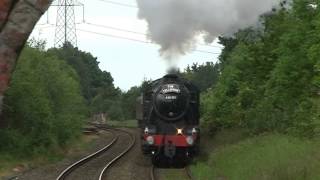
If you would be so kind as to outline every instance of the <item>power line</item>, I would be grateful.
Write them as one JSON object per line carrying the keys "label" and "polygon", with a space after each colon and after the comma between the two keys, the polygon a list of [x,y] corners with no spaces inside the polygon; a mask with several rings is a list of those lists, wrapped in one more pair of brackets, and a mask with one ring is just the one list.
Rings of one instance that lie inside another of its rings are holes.
{"label": "power line", "polygon": [[[91,31],[86,30],[77,28],[77,30],[82,32],[94,34],[104,36],[120,39],[128,40],[141,43],[150,44],[154,44],[156,43],[141,40],[130,38],[114,35],[110,34],[102,33]],[[197,50],[193,50],[191,51],[201,52],[199,53],[215,54],[217,55],[221,53],[209,52],[211,51]]]}
{"label": "power line", "polygon": [[138,7],[134,5],[122,3],[112,1],[106,0],[99,0],[99,1],[111,4],[120,6],[132,8],[136,8],[137,10]]}
{"label": "power line", "polygon": [[133,31],[120,28],[110,26],[95,24],[87,22],[83,23],[85,24],[94,26],[99,27],[110,29],[118,31],[121,31],[131,33],[142,35],[147,36],[147,34],[145,33]]}
{"label": "power line", "polygon": [[55,24],[49,23],[44,23],[42,24],[36,24],[36,25],[35,29],[36,27],[49,26],[55,26]]}
{"label": "power line", "polygon": [[144,43],[149,44],[154,44],[154,43],[146,41],[136,39],[124,37],[120,36],[114,35],[103,33],[102,33],[91,31],[86,30],[77,28],[78,31],[80,31],[88,33],[100,35],[105,36],[111,37],[115,38],[128,40],[133,41]]}
{"label": "power line", "polygon": [[201,52],[202,53],[213,54],[220,55],[221,53],[212,52],[203,50],[194,49],[191,51]]}
{"label": "power line", "polygon": [[[91,23],[87,22],[86,23],[83,16],[83,22],[86,24],[94,26],[99,27],[110,29],[116,30],[117,31],[121,31],[136,34],[143,35],[147,37],[148,37],[148,34],[140,32],[138,32],[130,30],[120,28],[109,26],[98,24]],[[139,8],[135,5],[130,4],[115,2],[116,1],[105,0],[98,0],[102,2],[111,4],[125,7],[134,8]],[[222,49],[224,47],[212,45],[200,43],[196,43],[201,46],[206,46],[211,47],[218,48]]]}
{"label": "power line", "polygon": [[37,26],[48,25],[48,23],[39,23],[41,24],[36,24]]}
{"label": "power line", "polygon": [[[148,35],[148,34],[140,32],[138,32],[130,30],[120,28],[109,26],[97,24],[92,23],[88,22],[83,23],[89,25],[90,25],[98,27],[110,29],[118,31],[126,32],[135,34],[142,35],[147,37]],[[198,45],[211,47],[218,48],[222,49],[223,47],[212,45],[200,43],[197,43]]]}
{"label": "power line", "polygon": [[44,29],[48,28],[52,28],[56,27],[51,25],[49,26],[44,26],[38,27],[40,26],[33,28],[36,29]]}

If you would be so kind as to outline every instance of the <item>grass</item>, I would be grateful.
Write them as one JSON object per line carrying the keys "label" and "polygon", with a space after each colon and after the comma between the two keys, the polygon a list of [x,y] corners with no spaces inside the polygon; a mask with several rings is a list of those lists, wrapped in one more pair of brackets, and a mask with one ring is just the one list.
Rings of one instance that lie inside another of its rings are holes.
{"label": "grass", "polygon": [[240,180],[303,180],[307,179],[313,180],[320,179],[320,142],[313,140],[299,139],[297,138],[279,134],[268,134],[252,137],[248,137],[241,132],[229,131],[225,131],[220,133],[211,141],[204,139],[205,145],[205,151],[191,168],[194,176],[200,180],[213,180],[217,179]]}
{"label": "grass", "polygon": [[135,127],[139,126],[137,124],[137,120],[131,120],[115,121],[110,120],[106,122],[108,123],[107,124],[111,126],[120,127],[128,127],[133,128],[131,127]]}
{"label": "grass", "polygon": [[[75,143],[67,147],[67,149],[55,149],[50,152],[43,154],[36,155],[32,157],[22,158],[16,156],[9,153],[0,153],[0,179],[11,174],[13,174],[13,169],[17,167],[21,167],[23,169],[27,169],[35,167],[38,167],[42,165],[56,162],[66,157],[81,151],[83,151],[91,147],[89,145],[93,143],[95,138],[90,136],[82,136],[80,141],[76,140]],[[126,120],[124,121],[108,121],[107,124],[118,127],[137,127],[137,121],[135,120]]]}
{"label": "grass", "polygon": [[157,173],[159,177],[158,178],[158,179],[171,180],[188,180],[188,178],[187,178],[183,169],[162,169],[157,171],[161,171]]}
{"label": "grass", "polygon": [[25,161],[19,161],[18,159],[14,158],[13,157],[9,155],[1,154],[0,157],[0,177],[8,176],[10,173],[9,169],[10,170],[13,169],[15,166],[20,165],[26,166],[27,165]]}
{"label": "grass", "polygon": [[87,136],[81,136],[80,141],[76,141],[71,145],[66,148],[68,149],[56,149],[51,151],[46,154],[42,154],[36,155],[32,157],[28,157],[22,158],[12,154],[8,153],[0,153],[0,179],[4,177],[7,177],[13,174],[14,174],[13,169],[18,167],[22,170],[24,170],[37,167],[48,164],[57,162],[64,158],[65,157],[71,156],[72,154],[76,154],[86,150],[90,148],[97,138],[98,137],[93,135],[91,136],[85,135]]}

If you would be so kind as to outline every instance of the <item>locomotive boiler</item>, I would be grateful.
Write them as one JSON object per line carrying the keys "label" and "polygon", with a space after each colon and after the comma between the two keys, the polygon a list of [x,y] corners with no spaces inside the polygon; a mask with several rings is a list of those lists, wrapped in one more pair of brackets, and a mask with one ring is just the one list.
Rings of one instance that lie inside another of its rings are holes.
{"label": "locomotive boiler", "polygon": [[146,87],[144,89],[141,97],[138,98],[136,114],[139,126],[141,130],[141,144],[142,152],[147,155],[151,155],[154,162],[164,159],[174,159],[178,161],[189,159],[195,155],[199,149],[200,132],[199,125],[199,91],[197,87],[189,81],[174,74],[168,74],[162,78],[154,81]]}

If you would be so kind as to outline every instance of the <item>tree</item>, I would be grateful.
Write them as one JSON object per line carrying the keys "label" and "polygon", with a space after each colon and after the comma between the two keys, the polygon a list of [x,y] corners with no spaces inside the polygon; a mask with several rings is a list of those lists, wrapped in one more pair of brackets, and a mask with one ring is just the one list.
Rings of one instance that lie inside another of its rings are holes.
{"label": "tree", "polygon": [[[35,0],[23,1],[25,0],[2,0],[0,3],[0,119],[2,114],[3,98],[4,94],[8,86],[10,80],[11,74],[13,71],[18,57],[27,39],[36,23],[44,12],[47,10],[52,1],[52,0],[41,1]],[[3,123],[5,122],[0,122],[0,127]]]}
{"label": "tree", "polygon": [[189,80],[193,83],[199,88],[201,92],[203,92],[212,86],[213,88],[218,80],[220,68],[219,70],[219,64],[215,64],[212,62],[205,62],[207,63],[201,65],[195,64],[194,64],[190,67],[189,65],[182,74],[185,78]]}
{"label": "tree", "polygon": [[49,53],[57,56],[62,59],[72,67],[74,68],[80,78],[80,82],[83,96],[84,96],[90,109],[92,114],[107,113],[108,117],[118,120],[124,118],[124,113],[121,106],[121,90],[115,87],[113,83],[113,79],[110,73],[106,71],[102,71],[99,67],[99,63],[96,57],[93,57],[93,55],[87,52],[82,51],[77,48],[72,46],[70,43],[66,43],[63,47],[59,48],[53,48],[48,50]]}
{"label": "tree", "polygon": [[141,95],[142,91],[142,87],[140,86],[133,86],[135,87],[131,87],[127,92],[123,93],[122,98],[122,104],[123,110],[125,114],[125,118],[128,119],[135,119],[137,98]]}
{"label": "tree", "polygon": [[[285,133],[291,133],[302,136],[312,136],[316,135],[320,126],[319,105],[319,97],[316,92],[319,91],[318,81],[319,75],[318,69],[319,57],[319,44],[320,40],[319,35],[319,11],[315,7],[319,7],[319,1],[303,1],[295,0],[291,9],[281,9],[265,15],[261,17],[261,21],[264,26],[263,30],[259,29],[255,30],[250,28],[242,30],[236,33],[233,40],[229,38],[220,38],[220,40],[226,47],[220,57],[221,74],[218,82],[215,88],[208,91],[203,97],[202,110],[204,119],[207,125],[213,129],[228,127],[246,127],[254,133],[259,133],[267,131],[277,131]],[[310,3],[316,3],[315,6],[310,7]]]}
{"label": "tree", "polygon": [[7,128],[0,131],[1,136],[0,140],[1,144],[6,144],[6,146],[1,146],[0,151],[22,154],[26,155],[40,152],[44,153],[49,149],[62,147],[80,134],[83,123],[88,114],[86,113],[87,109],[80,91],[79,78],[74,70],[68,64],[54,56],[50,55],[47,52],[26,46],[19,60],[16,70],[13,75],[9,90],[6,93],[4,114],[10,120]]}
{"label": "tree", "polygon": [[49,49],[48,53],[56,54],[59,58],[64,60],[75,69],[80,78],[81,88],[82,86],[82,92],[85,98],[87,99],[88,103],[99,93],[103,87],[109,88],[110,87],[109,91],[111,90],[115,90],[113,83],[113,79],[110,73],[105,71],[101,71],[99,67],[99,63],[96,58],[91,55],[90,53],[82,51],[77,48],[72,46],[70,43],[66,43],[62,48],[57,48]]}

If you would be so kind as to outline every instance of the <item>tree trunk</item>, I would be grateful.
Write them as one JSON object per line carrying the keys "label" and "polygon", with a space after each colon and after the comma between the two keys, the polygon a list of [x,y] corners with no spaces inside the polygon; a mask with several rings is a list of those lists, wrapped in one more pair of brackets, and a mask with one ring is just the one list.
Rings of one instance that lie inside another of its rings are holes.
{"label": "tree trunk", "polygon": [[0,0],[0,118],[0,125],[4,123],[1,121],[1,117],[3,109],[3,102],[4,94],[8,87],[10,80],[11,74],[13,71],[16,64],[17,59],[25,43],[32,31],[36,23],[42,15],[48,8],[52,1],[53,0]]}

